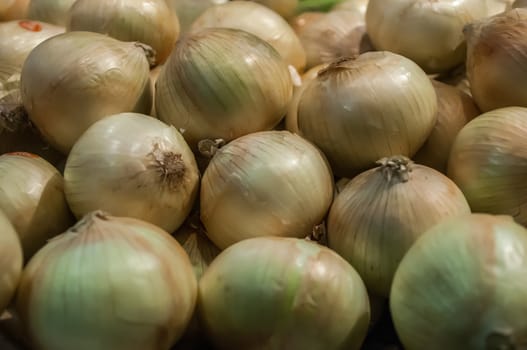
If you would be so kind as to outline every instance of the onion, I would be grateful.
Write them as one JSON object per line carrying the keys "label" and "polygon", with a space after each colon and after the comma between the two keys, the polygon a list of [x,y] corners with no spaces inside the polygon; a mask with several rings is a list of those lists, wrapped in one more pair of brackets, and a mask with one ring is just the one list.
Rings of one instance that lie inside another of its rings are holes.
{"label": "onion", "polygon": [[364,16],[366,15],[367,5],[368,7],[369,0],[345,0],[347,1],[342,1],[337,3],[332,9],[332,11],[356,11],[360,13]]}
{"label": "onion", "polygon": [[22,272],[23,259],[23,255],[19,239],[16,231],[6,216],[2,212],[0,208],[0,315],[10,302],[14,295]]}
{"label": "onion", "polygon": [[70,17],[67,28],[71,31],[88,31],[102,33],[123,41],[138,41],[151,47],[155,52],[155,63],[160,64],[164,62],[172,50],[179,35],[179,25],[177,15],[170,10],[165,0],[87,0],[77,0],[70,9]]}
{"label": "onion", "polygon": [[307,237],[324,218],[333,198],[333,181],[331,172],[324,157],[318,149],[302,138],[287,131],[265,131],[241,137],[220,148],[212,159],[203,176],[200,199],[200,215],[209,237],[219,248],[223,249],[241,240],[259,236],[272,236]]}
{"label": "onion", "polygon": [[375,48],[394,52],[407,57],[417,63],[428,73],[434,73],[446,71],[464,62],[466,46],[462,31],[464,25],[487,16],[487,8],[482,4],[482,0],[387,0],[370,0],[366,15],[367,32]]}
{"label": "onion", "polygon": [[179,41],[160,74],[156,84],[156,113],[159,118],[183,131],[184,137],[193,149],[197,149],[198,142],[204,139],[222,139],[229,141],[252,132],[271,129],[278,124],[287,110],[292,94],[293,85],[287,65],[279,55],[269,44],[250,33],[235,29],[213,28],[190,35]]}
{"label": "onion", "polygon": [[259,3],[268,7],[277,13],[281,16],[285,18],[290,18],[296,14],[298,5],[301,0],[250,0]]}
{"label": "onion", "polygon": [[26,18],[27,10],[30,0],[3,0],[0,4],[0,21],[7,21]]}
{"label": "onion", "polygon": [[69,19],[69,12],[70,8],[76,0],[30,0],[28,8],[27,16],[29,19],[38,20],[48,23],[54,24],[62,26],[66,26]]}
{"label": "onion", "polygon": [[220,254],[205,273],[199,284],[199,309],[204,324],[217,348],[224,349],[359,349],[367,332],[370,315],[368,297],[365,287],[355,270],[334,252],[329,249],[305,240],[291,238],[261,237],[238,242]]}
{"label": "onion", "polygon": [[29,55],[23,67],[21,75],[21,88],[23,103],[32,121],[40,131],[45,139],[56,149],[67,154],[75,142],[86,129],[96,121],[109,115],[124,112],[150,113],[152,104],[152,94],[149,76],[149,65],[143,48],[136,43],[126,43],[98,33],[82,32],[69,32],[54,37],[38,45]]}
{"label": "onion", "polygon": [[527,285],[524,280],[527,273],[527,230],[514,222],[510,217],[473,214],[443,222],[426,232],[409,251],[402,261],[396,273],[390,298],[390,308],[398,335],[407,350],[428,349],[432,350],[501,349],[520,349],[524,347],[527,325],[525,321]]}
{"label": "onion", "polygon": [[180,23],[180,31],[182,34],[187,32],[196,18],[208,8],[215,5],[224,4],[230,0],[166,0],[167,3],[170,9],[177,14],[179,25]]}
{"label": "onion", "polygon": [[47,39],[62,33],[66,30],[62,27],[56,26],[55,25],[37,21],[20,20],[5,22],[0,22],[0,63],[22,67],[24,62],[31,51],[39,44]]}
{"label": "onion", "polygon": [[393,276],[399,263],[409,248],[422,233],[431,227],[448,218],[470,213],[470,208],[460,189],[448,178],[435,170],[422,165],[412,164],[408,158],[396,156],[379,161],[380,166],[362,173],[347,183],[335,199],[329,213],[327,222],[328,246],[344,258],[357,270],[371,293],[385,297],[389,296]]}
{"label": "onion", "polygon": [[301,35],[302,31],[307,28],[315,21],[326,14],[323,12],[309,11],[307,12],[303,12],[289,19],[289,23],[291,27],[297,35]]}
{"label": "onion", "polygon": [[438,111],[436,124],[432,132],[425,143],[413,158],[417,163],[431,167],[445,174],[451,147],[457,135],[464,125],[480,114],[478,109],[471,97],[466,94],[459,89],[437,81],[432,81],[438,98]]}
{"label": "onion", "polygon": [[38,250],[45,245],[46,241],[62,232],[71,225],[71,215],[64,196],[64,180],[59,171],[45,160],[35,155],[27,153],[11,153],[0,156],[0,208],[11,221],[20,237],[26,262]]}
{"label": "onion", "polygon": [[206,28],[213,28],[217,27],[243,30],[255,35],[273,46],[284,59],[288,63],[300,71],[304,69],[306,62],[305,52],[299,39],[286,20],[276,13],[265,6],[260,4],[248,1],[231,1],[221,5],[211,7],[204,11],[194,22],[191,29],[192,32],[198,32]]}
{"label": "onion", "polygon": [[460,187],[474,212],[480,212],[494,214],[505,214],[513,216],[520,224],[527,225],[527,189],[524,185],[524,174],[527,174],[527,108],[521,107],[509,107],[488,112],[479,116],[467,124],[459,133],[452,147],[448,167],[448,176]]}
{"label": "onion", "polygon": [[333,62],[305,87],[298,106],[298,124],[301,134],[320,148],[328,158],[336,174],[343,177],[351,177],[362,170],[373,167],[378,159],[399,154],[410,157],[414,155],[426,140],[435,125],[437,109],[437,97],[429,78],[415,63],[402,56],[388,52],[369,52],[354,58],[342,59]]}
{"label": "onion", "polygon": [[198,191],[199,175],[194,156],[180,133],[175,129],[149,116],[132,113],[123,113],[107,117],[92,125],[81,137],[74,146],[68,157],[64,173],[66,197],[73,213],[79,218],[92,211],[100,209],[117,216],[134,217],[154,224],[170,232],[176,230],[189,214]]}
{"label": "onion", "polygon": [[467,58],[467,73],[471,88],[473,97],[480,109],[484,112],[503,107],[514,106],[520,106],[527,107],[527,92],[524,88],[524,82],[527,78],[525,67],[527,63],[527,27],[525,23],[527,19],[527,9],[519,8],[466,26],[465,31],[468,45]]}
{"label": "onion", "polygon": [[51,241],[33,257],[26,267],[17,294],[16,305],[33,347],[43,350],[94,350],[149,350],[168,349],[183,333],[192,315],[197,295],[197,283],[188,257],[177,241],[158,227],[136,219],[113,217],[100,212],[89,214],[68,231]]}

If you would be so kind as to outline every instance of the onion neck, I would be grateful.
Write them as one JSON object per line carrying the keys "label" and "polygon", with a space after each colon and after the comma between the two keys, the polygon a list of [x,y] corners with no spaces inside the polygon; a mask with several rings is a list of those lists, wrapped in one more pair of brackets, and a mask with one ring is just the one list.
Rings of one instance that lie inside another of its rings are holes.
{"label": "onion neck", "polygon": [[148,168],[153,169],[158,175],[158,180],[170,189],[175,190],[180,187],[181,182],[182,183],[187,171],[187,168],[181,154],[162,150],[159,144],[155,143],[152,150],[148,155],[150,162]]}
{"label": "onion neck", "polygon": [[135,42],[134,45],[139,48],[143,50],[149,64],[150,68],[156,66],[156,58],[157,54],[155,50],[151,47],[150,46],[140,42]]}
{"label": "onion neck", "polygon": [[34,128],[28,117],[27,113],[25,109],[22,105],[18,105],[14,106],[9,104],[0,104],[0,130],[6,130],[10,132],[16,132],[28,129],[34,129]]}
{"label": "onion neck", "polygon": [[205,139],[198,142],[198,150],[201,155],[207,158],[211,159],[221,147],[225,145],[225,140],[221,139],[214,139],[216,140],[209,139]]}
{"label": "onion neck", "polygon": [[358,57],[360,55],[351,55],[353,56],[348,56],[339,58],[335,60],[319,71],[317,75],[319,77],[325,77],[336,72],[343,70],[348,70],[349,68],[349,62],[355,61]]}
{"label": "onion neck", "polygon": [[376,163],[380,165],[379,169],[389,184],[393,181],[398,183],[405,182],[409,181],[413,163],[410,159],[404,156],[395,156],[384,158],[376,162]]}

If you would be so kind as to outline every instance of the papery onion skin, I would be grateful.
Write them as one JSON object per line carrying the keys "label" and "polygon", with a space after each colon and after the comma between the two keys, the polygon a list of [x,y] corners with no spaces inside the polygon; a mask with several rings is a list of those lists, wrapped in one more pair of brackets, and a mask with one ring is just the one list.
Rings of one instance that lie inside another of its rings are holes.
{"label": "papery onion skin", "polygon": [[335,253],[329,249],[305,240],[289,238],[261,237],[239,242],[221,253],[206,271],[199,284],[199,309],[202,321],[215,345],[220,349],[359,349],[366,334],[370,317],[368,296],[364,285],[353,268]]}
{"label": "papery onion skin", "polygon": [[351,177],[361,171],[375,166],[375,162],[384,157],[398,154],[412,157],[424,143],[435,125],[437,109],[437,97],[431,82],[424,72],[413,62],[399,55],[388,52],[368,52],[357,57],[334,61],[304,88],[298,107],[298,126],[302,135],[317,145],[327,156],[335,173],[342,177]]}
{"label": "papery onion skin", "polygon": [[170,232],[175,231],[187,217],[198,194],[199,175],[194,156],[181,134],[175,129],[149,116],[133,113],[122,113],[107,117],[91,126],[80,138],[69,154],[64,173],[66,197],[73,213],[79,218],[94,210],[100,209],[118,216],[134,217],[154,224]]}
{"label": "papery onion skin", "polygon": [[126,43],[98,33],[84,32],[68,32],[52,38],[38,45],[30,54],[22,69],[20,85],[23,103],[32,121],[42,134],[46,141],[66,155],[80,135],[93,123],[109,115],[126,112],[150,113],[152,104],[152,94],[149,76],[149,64],[143,49],[134,43]]}
{"label": "papery onion skin", "polygon": [[507,12],[466,26],[464,32],[467,39],[467,73],[473,97],[479,108],[484,112],[504,107],[515,106],[527,107],[527,90],[523,87],[527,77],[525,69],[527,62],[527,28],[525,24],[527,20],[527,9],[518,8]]}
{"label": "papery onion skin", "polygon": [[20,279],[22,274],[23,258],[23,253],[17,232],[5,214],[4,215],[0,208],[0,315],[9,304],[14,296]]}
{"label": "papery onion skin", "polygon": [[77,0],[70,9],[69,18],[67,27],[69,31],[90,31],[105,34],[122,41],[135,41],[143,43],[151,47],[155,52],[155,64],[162,64],[166,59],[172,50],[179,35],[179,23],[176,14],[170,10],[165,0],[86,0]]}
{"label": "papery onion skin", "polygon": [[527,225],[527,190],[523,174],[527,173],[527,107],[507,107],[482,114],[470,122],[460,131],[454,143],[450,154],[447,174],[461,189],[474,212],[511,215],[522,225]]}
{"label": "papery onion skin", "polygon": [[307,237],[314,227],[322,222],[333,199],[333,181],[331,172],[325,158],[317,148],[304,139],[287,131],[267,131],[252,134],[239,138],[219,149],[211,161],[203,175],[200,198],[200,215],[209,237],[221,250],[241,240],[261,236]]}
{"label": "papery onion skin", "polygon": [[388,2],[384,0],[370,0],[366,14],[367,31],[373,45],[378,50],[385,50],[400,54],[412,60],[418,64],[428,73],[435,73],[447,71],[464,62],[466,45],[462,32],[464,25],[487,16],[487,7],[479,0],[392,0]]}
{"label": "papery onion skin", "polygon": [[72,224],[72,218],[64,194],[64,179],[57,169],[45,160],[35,155],[27,153],[11,153],[0,156],[0,208],[8,217],[19,235],[24,253],[24,260],[29,260],[48,240],[61,233]]}
{"label": "papery onion skin", "polygon": [[7,21],[19,19],[23,19],[27,17],[27,13],[29,2],[32,0],[5,0],[0,6],[0,21]]}
{"label": "papery onion skin", "polygon": [[520,349],[524,346],[527,333],[525,296],[527,292],[527,285],[524,280],[527,273],[527,231],[509,217],[473,214],[443,222],[427,231],[408,252],[396,273],[390,299],[391,312],[397,332],[405,348],[409,350],[428,349],[433,350]]}
{"label": "papery onion skin", "polygon": [[38,20],[48,23],[55,24],[61,26],[66,26],[69,18],[69,10],[70,8],[76,0],[30,0],[27,15],[29,19]]}
{"label": "papery onion skin", "polygon": [[389,297],[393,276],[399,263],[407,251],[424,231],[446,219],[470,213],[470,208],[460,189],[444,175],[431,168],[412,163],[406,157],[392,157],[382,161],[382,166],[367,171],[350,180],[335,198],[328,215],[327,224],[328,246],[348,261],[358,272],[371,293],[385,297]]}
{"label": "papery onion skin", "polygon": [[231,1],[224,4],[211,7],[204,11],[193,23],[191,32],[198,32],[206,28],[212,28],[216,27],[237,29],[245,31],[255,35],[273,46],[286,62],[294,67],[299,71],[303,71],[306,64],[306,55],[299,39],[294,31],[289,25],[285,19],[264,5],[249,1]]}
{"label": "papery onion skin", "polygon": [[41,350],[91,350],[95,347],[100,350],[153,350],[168,349],[182,334],[192,315],[197,295],[197,283],[188,257],[176,240],[158,227],[136,219],[113,217],[100,212],[90,214],[62,235],[52,240],[34,256],[25,268],[17,295],[16,306],[33,346]]}
{"label": "papery onion skin", "polygon": [[249,33],[240,30],[223,28],[211,28],[187,36],[179,41],[160,74],[156,84],[156,115],[163,121],[183,131],[183,135],[193,150],[197,150],[198,142],[205,139],[222,139],[229,141],[252,132],[271,129],[278,124],[286,112],[292,96],[293,86],[288,66],[279,55],[268,43]]}

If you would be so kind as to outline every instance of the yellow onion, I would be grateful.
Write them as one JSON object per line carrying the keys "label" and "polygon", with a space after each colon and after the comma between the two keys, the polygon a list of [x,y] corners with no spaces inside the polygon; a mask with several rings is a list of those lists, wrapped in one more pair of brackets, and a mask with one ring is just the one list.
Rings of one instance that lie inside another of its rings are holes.
{"label": "yellow onion", "polygon": [[512,8],[514,0],[487,0],[488,11],[488,15],[491,16],[502,13]]}
{"label": "yellow onion", "polygon": [[448,167],[448,176],[460,187],[474,212],[512,215],[520,224],[527,225],[527,189],[524,185],[524,174],[527,174],[527,108],[521,107],[507,107],[482,114],[467,124],[460,132],[456,138],[451,151]]}
{"label": "yellow onion", "polygon": [[16,298],[16,306],[33,347],[40,350],[152,350],[169,349],[183,333],[193,313],[197,295],[197,283],[188,257],[177,241],[158,227],[137,219],[116,217],[98,211],[89,214],[63,234],[53,239],[32,258],[24,270]]}
{"label": "yellow onion", "polygon": [[173,125],[180,130],[191,147],[196,150],[198,142],[204,139],[222,139],[228,141],[252,132],[271,129],[278,124],[286,112],[292,95],[293,84],[287,65],[272,46],[252,34],[237,29],[219,28],[211,28],[187,36],[179,41],[160,74],[156,84],[156,115],[165,122]]}
{"label": "yellow onion", "polygon": [[160,64],[164,62],[172,50],[179,35],[179,25],[177,15],[170,10],[165,0],[77,0],[70,9],[70,15],[67,27],[69,31],[88,31],[102,33],[123,41],[135,41],[143,43],[151,47],[155,52],[155,63]]}
{"label": "yellow onion", "polygon": [[31,0],[3,0],[0,4],[0,21],[7,21],[26,18],[28,6]]}
{"label": "yellow onion", "polygon": [[0,313],[1,315],[12,299],[18,286],[19,280],[22,272],[23,260],[23,254],[19,238],[15,229],[9,220],[0,209]]}
{"label": "yellow onion", "polygon": [[510,217],[484,214],[474,214],[444,221],[426,232],[407,253],[396,272],[390,297],[390,307],[396,330],[406,350],[442,350],[521,349],[525,347],[527,325],[525,321],[527,285],[524,280],[527,273],[527,230],[513,221]]}
{"label": "yellow onion", "polygon": [[527,9],[518,8],[472,24],[465,27],[465,33],[468,45],[467,58],[467,75],[470,82],[473,97],[480,109],[484,112],[499,108],[511,106],[520,106],[527,107],[527,91],[524,87],[524,82],[527,78],[525,67],[527,63],[527,27],[525,23],[527,19]]}
{"label": "yellow onion", "polygon": [[517,0],[512,4],[512,8],[522,8],[527,7],[527,0]]}
{"label": "yellow onion", "polygon": [[329,63],[339,58],[346,57],[355,56],[368,51],[372,51],[373,48],[366,34],[366,29],[363,15],[359,12],[355,11],[334,11],[325,14],[317,18],[305,26],[298,35],[306,53],[308,68],[324,63]]}
{"label": "yellow onion", "polygon": [[135,217],[154,224],[170,232],[176,230],[189,214],[198,192],[199,175],[194,156],[179,131],[149,116],[132,113],[122,113],[102,119],[91,126],[76,143],[69,154],[64,173],[66,197],[72,211],[79,218],[92,211],[100,209],[117,216]]}
{"label": "yellow onion", "polygon": [[399,154],[410,157],[414,155],[426,140],[435,125],[437,110],[437,97],[430,80],[421,68],[405,57],[389,52],[367,52],[355,58],[347,58],[334,61],[304,88],[298,106],[298,126],[302,135],[317,145],[327,156],[336,174],[345,177],[350,177],[364,169],[373,167],[378,159]]}
{"label": "yellow onion", "polygon": [[0,22],[0,63],[22,67],[24,62],[31,51],[39,44],[47,39],[62,33],[65,31],[65,28],[43,22],[26,20],[13,20],[15,21]]}
{"label": "yellow onion", "polygon": [[366,12],[369,0],[346,0],[344,1],[339,2],[330,10],[333,11],[343,11],[341,10],[350,11],[356,11],[360,13],[364,16],[366,15]]}
{"label": "yellow onion", "polygon": [[299,4],[299,0],[251,0],[251,1],[259,3],[268,7],[277,13],[281,16],[285,18],[289,18],[293,16],[297,12],[297,8]]}
{"label": "yellow onion", "polygon": [[420,164],[431,167],[445,174],[446,172],[451,147],[459,131],[471,120],[480,114],[480,112],[471,97],[458,88],[436,81],[432,80],[438,99],[438,105],[437,122],[432,132],[425,143],[413,158],[414,161]]}
{"label": "yellow onion", "polygon": [[259,237],[240,242],[223,251],[213,262],[203,276],[199,284],[199,310],[204,325],[217,349],[326,349],[360,349],[368,328],[370,313],[368,297],[364,284],[354,269],[333,251],[309,241],[294,238],[274,237]]}
{"label": "yellow onion", "polygon": [[395,156],[379,161],[380,166],[362,173],[348,182],[336,197],[331,207],[327,222],[328,246],[344,258],[355,268],[362,278],[369,291],[377,295],[388,297],[394,274],[403,256],[420,235],[431,227],[448,218],[470,213],[470,208],[460,189],[447,177],[431,168],[413,163],[406,157]]}
{"label": "yellow onion", "polygon": [[417,63],[428,73],[434,73],[446,71],[464,62],[465,58],[466,46],[462,30],[465,25],[488,15],[487,8],[482,0],[374,0],[369,0],[366,16],[367,33],[376,49],[391,51],[407,57]]}
{"label": "yellow onion", "polygon": [[93,123],[109,115],[124,112],[150,113],[152,104],[152,94],[149,76],[149,64],[143,46],[137,43],[120,41],[102,34],[87,32],[68,32],[56,36],[38,45],[29,55],[22,69],[20,85],[23,102],[31,120],[50,144],[59,151],[67,154],[80,135]]}
{"label": "yellow onion", "polygon": [[27,16],[29,19],[38,20],[48,23],[54,24],[62,26],[66,26],[69,19],[69,10],[70,8],[76,0],[30,0],[27,12]]}
{"label": "yellow onion", "polygon": [[243,30],[252,34],[267,42],[276,49],[286,62],[294,67],[300,72],[304,69],[306,62],[305,52],[299,39],[294,31],[284,18],[279,15],[265,6],[251,1],[231,1],[224,4],[211,7],[204,11],[194,22],[191,29],[192,32],[198,32],[206,28],[230,28]]}
{"label": "yellow onion", "polygon": [[0,208],[10,220],[19,234],[26,261],[51,238],[61,233],[72,224],[71,215],[64,194],[64,179],[57,169],[40,157],[29,153],[8,153],[0,156]]}
{"label": "yellow onion", "polygon": [[264,131],[240,137],[218,150],[205,171],[202,181],[200,199],[200,215],[209,237],[219,248],[223,249],[243,239],[261,236],[307,237],[324,218],[333,198],[333,181],[331,172],[325,158],[317,148],[301,137],[286,131]]}

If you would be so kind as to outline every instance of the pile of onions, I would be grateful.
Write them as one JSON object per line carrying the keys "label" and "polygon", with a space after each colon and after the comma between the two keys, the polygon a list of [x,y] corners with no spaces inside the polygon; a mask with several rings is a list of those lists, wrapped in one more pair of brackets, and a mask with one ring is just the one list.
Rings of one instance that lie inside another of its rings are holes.
{"label": "pile of onions", "polygon": [[459,133],[452,147],[448,167],[448,175],[462,190],[473,211],[494,214],[504,214],[513,216],[520,223],[527,226],[527,189],[525,185],[525,177],[527,173],[527,108],[521,107],[510,107],[491,111],[481,115],[467,124]]}
{"label": "pile of onions", "polygon": [[47,39],[62,33],[64,33],[65,29],[55,25],[37,21],[20,20],[5,22],[0,22],[0,63],[22,67],[29,53],[39,44]]}
{"label": "pile of onions", "polygon": [[62,26],[66,26],[69,19],[69,12],[70,8],[76,0],[30,0],[27,12],[27,17],[30,19],[42,21],[48,23],[54,24]]}
{"label": "pile of onions", "polygon": [[96,121],[109,115],[124,112],[150,113],[152,105],[152,93],[149,75],[149,64],[143,46],[137,43],[120,41],[102,34],[87,32],[68,32],[53,37],[37,46],[29,55],[22,69],[20,85],[23,103],[31,120],[40,131],[47,142],[60,151],[67,154],[75,142],[86,129]]}
{"label": "pile of onions", "polygon": [[0,21],[7,21],[26,18],[28,6],[31,0],[5,0],[0,3]]}
{"label": "pile of onions", "polygon": [[231,1],[221,5],[211,7],[204,11],[194,22],[191,29],[192,32],[198,32],[206,28],[213,28],[217,27],[243,30],[255,35],[273,46],[286,62],[294,67],[300,72],[304,69],[306,62],[306,56],[299,38],[285,19],[267,7],[251,1]]}
{"label": "pile of onions", "polygon": [[0,156],[0,210],[4,212],[13,224],[20,238],[26,261],[50,239],[62,232],[72,224],[71,215],[64,194],[64,180],[59,171],[45,160],[35,155],[27,153],[8,153]]}
{"label": "pile of onions", "polygon": [[370,0],[368,6],[366,17],[367,32],[375,48],[379,50],[385,50],[400,54],[412,60],[418,64],[428,73],[434,73],[446,71],[464,62],[465,58],[465,41],[462,31],[465,25],[488,15],[487,8],[482,0],[431,0]]}
{"label": "pile of onions", "polygon": [[292,96],[293,84],[287,64],[273,47],[254,35],[241,30],[225,28],[210,28],[187,36],[180,40],[160,73],[156,86],[155,104],[156,114],[160,119],[182,131],[185,138],[193,150],[197,148],[198,142],[204,139],[222,139],[229,141],[252,132],[271,129],[278,124],[286,112]]}
{"label": "pile of onions", "polygon": [[359,273],[371,293],[388,298],[393,277],[399,263],[407,251],[422,233],[445,219],[470,213],[470,208],[460,189],[447,177],[431,168],[411,163],[409,159],[397,156],[379,161],[380,166],[362,173],[347,183],[336,197],[329,213],[327,223],[328,246],[348,261]]}
{"label": "pile of onions", "polygon": [[265,131],[238,138],[217,151],[206,170],[202,180],[200,200],[200,215],[209,237],[219,248],[223,249],[243,239],[261,236],[283,236],[304,238],[310,234],[314,227],[322,222],[333,199],[333,178],[327,162],[319,150],[303,138],[287,131]]}
{"label": "pile of onions", "polygon": [[471,97],[458,88],[433,80],[433,84],[438,98],[438,111],[436,124],[430,135],[425,143],[413,158],[414,161],[420,164],[431,167],[443,173],[446,173],[451,147],[459,131],[471,120],[480,114],[480,112]]}
{"label": "pile of onions", "polygon": [[8,218],[4,215],[0,208],[0,315],[9,304],[15,294],[22,271],[23,261],[23,254],[20,242],[17,233]]}
{"label": "pile of onions", "polygon": [[199,309],[202,321],[214,344],[220,349],[324,349],[331,350],[344,349],[359,350],[367,331],[370,317],[368,296],[363,283],[357,273],[345,260],[329,249],[305,240],[279,237],[259,237],[239,242],[222,252],[213,262],[203,276],[199,284]]}
{"label": "pile of onions", "polygon": [[155,63],[160,64],[164,62],[172,50],[179,35],[179,25],[177,15],[170,10],[165,0],[125,0],[77,0],[70,9],[70,16],[67,28],[71,31],[88,31],[106,34],[122,41],[137,41],[150,46],[155,52]]}
{"label": "pile of onions", "polygon": [[398,154],[410,157],[414,155],[426,140],[435,125],[437,116],[437,98],[432,83],[423,70],[413,62],[402,56],[388,52],[367,52],[355,58],[346,58],[334,61],[304,88],[298,106],[298,127],[302,135],[317,145],[326,154],[337,176],[351,177],[361,170],[373,167],[378,159]]}
{"label": "pile of onions", "polygon": [[89,214],[68,231],[52,240],[32,258],[24,270],[17,294],[16,305],[33,347],[40,349],[117,350],[151,350],[168,349],[183,333],[193,313],[197,296],[197,283],[188,257],[177,241],[166,232],[155,226],[136,219],[113,217],[100,212]]}
{"label": "pile of onions", "polygon": [[527,79],[527,72],[525,68],[527,64],[527,27],[525,23],[527,19],[527,9],[519,8],[466,26],[465,31],[468,46],[467,57],[467,73],[471,88],[473,97],[480,109],[485,112],[499,108],[511,106],[520,106],[527,107],[527,92],[524,83]]}
{"label": "pile of onions", "polygon": [[297,8],[299,4],[299,0],[250,0],[259,3],[268,7],[278,14],[284,18],[289,18],[293,16],[297,12]]}
{"label": "pile of onions", "polygon": [[473,214],[443,222],[426,232],[407,253],[396,272],[390,297],[391,312],[398,335],[406,350],[483,349],[521,349],[525,347],[525,337],[527,333],[525,296],[527,292],[527,283],[523,280],[527,274],[527,230],[513,221],[510,217],[481,214]]}
{"label": "pile of onions", "polygon": [[190,212],[198,192],[199,175],[194,156],[181,134],[175,129],[149,116],[132,113],[122,113],[104,118],[91,126],[76,143],[69,154],[64,172],[66,197],[72,211],[79,218],[92,211],[100,209],[117,216],[134,217],[154,224],[169,232],[175,231],[183,222]]}

